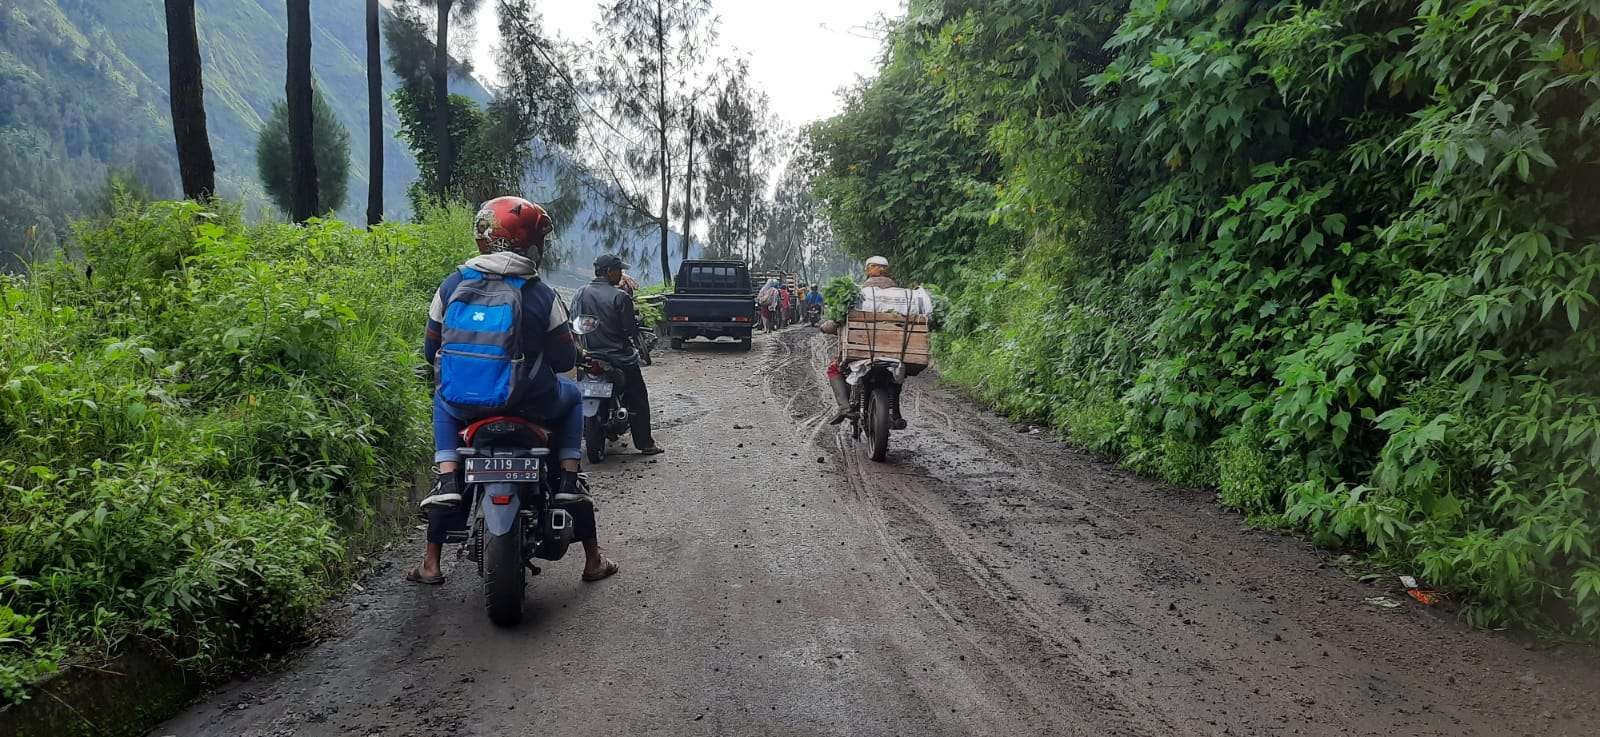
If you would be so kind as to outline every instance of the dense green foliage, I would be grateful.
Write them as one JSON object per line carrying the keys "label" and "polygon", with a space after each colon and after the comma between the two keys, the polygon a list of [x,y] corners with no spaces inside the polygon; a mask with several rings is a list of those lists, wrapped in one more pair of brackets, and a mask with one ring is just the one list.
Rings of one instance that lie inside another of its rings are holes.
{"label": "dense green foliage", "polygon": [[295,630],[341,572],[346,531],[363,526],[380,495],[397,494],[427,459],[427,385],[416,377],[422,314],[441,276],[472,249],[468,211],[436,211],[417,225],[384,225],[367,232],[315,219],[308,227],[243,225],[233,211],[204,211],[196,204],[123,202],[113,217],[81,226],[73,245],[81,259],[36,265],[30,276],[0,283],[7,338],[0,346],[0,684],[6,697],[19,698],[19,685],[42,671],[117,650],[142,638],[199,668],[227,663],[230,656],[280,643]]}
{"label": "dense green foliage", "polygon": [[[336,212],[342,209],[347,199],[350,156],[350,133],[339,121],[319,89],[313,93],[313,135],[314,157],[318,175],[319,203],[325,211]],[[287,102],[281,101],[274,105],[271,114],[261,130],[256,149],[258,175],[265,190],[276,206],[284,213],[291,213],[291,167],[289,147]]]}
{"label": "dense green foliage", "polygon": [[918,0],[894,35],[881,76],[853,91],[844,114],[811,130],[810,142],[829,164],[819,186],[842,244],[860,254],[885,251],[910,275],[947,285],[946,332],[938,342],[947,376],[1011,413],[1054,425],[1076,441],[1178,483],[1218,487],[1222,502],[1270,523],[1298,526],[1326,544],[1357,547],[1467,597],[1476,624],[1512,622],[1600,637],[1600,384],[1595,373],[1600,262],[1600,176],[1594,130],[1600,119],[1600,11],[1584,0],[1247,2],[1038,0]]}
{"label": "dense green foliage", "polygon": [[832,279],[823,285],[824,309],[823,318],[836,323],[843,323],[851,311],[861,302],[861,290],[849,276],[839,276]]}

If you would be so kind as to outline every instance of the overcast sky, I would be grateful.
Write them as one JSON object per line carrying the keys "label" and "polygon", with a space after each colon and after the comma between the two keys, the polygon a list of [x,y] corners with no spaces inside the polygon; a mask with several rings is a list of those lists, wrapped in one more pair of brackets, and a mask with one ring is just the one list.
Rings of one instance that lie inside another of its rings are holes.
{"label": "overcast sky", "polygon": [[[774,111],[793,126],[829,116],[839,109],[835,90],[873,72],[882,45],[874,29],[880,16],[898,17],[904,14],[903,0],[713,0],[715,11],[720,17],[719,55],[737,49],[750,55],[752,77],[770,94]],[[570,40],[587,40],[593,38],[593,26],[599,15],[597,0],[542,0],[536,3],[551,29]],[[494,3],[486,3],[476,22],[474,65],[479,75],[493,82],[494,66],[490,52],[497,39]]]}

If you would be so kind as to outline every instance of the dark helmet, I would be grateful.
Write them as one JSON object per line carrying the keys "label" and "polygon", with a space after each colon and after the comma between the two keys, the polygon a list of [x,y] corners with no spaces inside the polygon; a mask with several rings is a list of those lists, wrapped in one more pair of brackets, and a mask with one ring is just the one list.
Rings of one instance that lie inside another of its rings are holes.
{"label": "dark helmet", "polygon": [[536,249],[542,250],[547,237],[554,229],[553,221],[542,207],[523,198],[512,196],[504,196],[487,201],[482,205],[475,218],[474,232],[478,249],[482,253],[511,252],[526,256]]}

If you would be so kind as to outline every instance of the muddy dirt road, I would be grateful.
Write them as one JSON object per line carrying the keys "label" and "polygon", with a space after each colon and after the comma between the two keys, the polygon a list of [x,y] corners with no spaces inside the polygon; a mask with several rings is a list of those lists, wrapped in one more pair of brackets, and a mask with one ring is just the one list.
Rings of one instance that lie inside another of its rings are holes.
{"label": "muddy dirt road", "polygon": [[925,378],[906,393],[911,430],[895,435],[888,464],[871,464],[836,430],[821,423],[820,335],[799,329],[759,340],[751,355],[704,345],[667,353],[647,372],[667,455],[648,460],[622,452],[594,471],[603,540],[624,570],[610,581],[582,585],[577,553],[531,580],[527,622],[513,631],[489,625],[470,563],[450,559],[445,586],[425,589],[398,580],[418,541],[399,543],[344,606],[335,631],[284,672],[229,686],[152,735],[796,735],[1598,735],[1600,727],[1600,659],[1583,649],[1535,650],[1496,634],[1475,632],[1407,601],[1393,610],[1366,602],[1387,592],[1346,579],[1325,556],[1291,537],[1248,530],[1201,494],[1156,485],[996,419]]}

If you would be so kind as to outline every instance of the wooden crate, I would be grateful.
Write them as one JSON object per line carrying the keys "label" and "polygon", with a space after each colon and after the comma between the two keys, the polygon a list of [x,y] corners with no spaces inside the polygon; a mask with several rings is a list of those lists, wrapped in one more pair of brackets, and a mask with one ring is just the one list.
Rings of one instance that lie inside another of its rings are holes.
{"label": "wooden crate", "polygon": [[909,365],[924,366],[931,364],[928,317],[924,315],[904,315],[896,313],[876,313],[855,311],[850,313],[841,333],[841,340],[845,360],[865,359],[874,357],[899,359]]}

